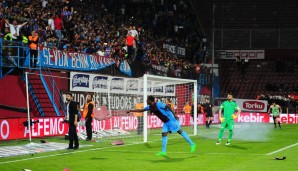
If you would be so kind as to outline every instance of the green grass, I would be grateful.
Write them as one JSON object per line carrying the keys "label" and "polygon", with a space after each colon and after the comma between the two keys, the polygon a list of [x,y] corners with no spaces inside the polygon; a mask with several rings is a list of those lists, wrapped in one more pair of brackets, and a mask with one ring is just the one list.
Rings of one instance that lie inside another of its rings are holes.
{"label": "green grass", "polygon": [[[92,147],[87,147],[74,151],[63,150],[59,151],[22,156],[6,158],[0,158],[0,171],[17,171],[26,168],[35,171],[61,171],[65,168],[69,168],[73,171],[91,171],[95,170],[106,171],[182,171],[212,170],[231,171],[276,171],[294,171],[298,170],[298,145],[276,153],[271,155],[267,154],[296,143],[298,143],[298,137],[297,135],[298,125],[283,125],[283,130],[273,130],[269,132],[267,141],[258,142],[233,140],[231,146],[224,146],[225,138],[222,145],[215,145],[218,130],[215,126],[208,130],[200,126],[198,131],[200,135],[191,138],[197,143],[197,151],[191,155],[189,146],[180,135],[174,134],[169,136],[167,152],[167,156],[163,157],[155,156],[155,153],[159,152],[161,148],[161,143],[160,136],[156,135],[160,130],[153,130],[148,140],[151,142],[131,145],[127,143],[133,140],[127,139],[124,146],[111,146],[109,139],[99,143],[91,142],[79,142],[82,144],[92,144]],[[15,145],[27,143],[27,139],[18,141],[10,141],[0,142],[0,146]],[[61,137],[47,138],[47,141],[63,142],[68,143]],[[287,160],[273,160],[274,157],[282,157],[287,156]],[[39,139],[34,139],[34,142],[39,142]]]}

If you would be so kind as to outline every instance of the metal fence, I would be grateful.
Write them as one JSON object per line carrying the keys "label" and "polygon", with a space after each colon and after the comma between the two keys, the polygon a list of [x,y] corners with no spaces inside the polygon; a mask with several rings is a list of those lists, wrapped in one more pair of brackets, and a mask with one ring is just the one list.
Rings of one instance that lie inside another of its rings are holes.
{"label": "metal fence", "polygon": [[215,29],[214,34],[215,32],[215,49],[276,49],[278,48],[285,49],[298,48],[298,29]]}

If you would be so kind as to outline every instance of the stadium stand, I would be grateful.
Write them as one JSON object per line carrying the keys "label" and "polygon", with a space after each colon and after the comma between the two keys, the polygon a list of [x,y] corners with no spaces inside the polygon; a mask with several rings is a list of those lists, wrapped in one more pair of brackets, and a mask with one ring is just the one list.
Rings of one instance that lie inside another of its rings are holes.
{"label": "stadium stand", "polygon": [[[272,60],[250,60],[246,66],[238,67],[235,61],[226,61],[221,61],[221,78],[221,84],[222,86],[221,93],[223,96],[225,92],[232,92],[240,98],[249,98],[253,99],[257,97],[257,95],[264,94],[272,94],[284,96],[295,93],[297,89],[296,88],[298,85],[297,64],[292,61]],[[231,66],[227,68],[223,66]]]}
{"label": "stadium stand", "polygon": [[[130,62],[135,60],[151,64],[156,64],[175,69],[181,69],[183,63],[186,68],[193,68],[192,64],[193,60],[192,57],[195,53],[196,46],[193,45],[200,43],[193,28],[189,27],[191,20],[184,24],[183,20],[191,16],[184,3],[175,5],[175,1],[164,5],[156,5],[144,2],[134,3],[127,5],[128,1],[90,1],[90,3],[86,3],[82,1],[41,1],[33,0],[31,1],[23,1],[17,2],[13,1],[9,1],[2,3],[2,30],[5,27],[3,19],[9,19],[11,24],[16,19],[19,23],[28,22],[21,31],[24,35],[29,36],[32,30],[37,30],[39,37],[39,45],[66,50],[72,52],[96,53],[114,58],[118,64],[122,61],[127,59],[127,52],[125,38],[128,31],[134,31],[138,32],[138,42],[135,48],[136,59],[128,59]],[[165,41],[172,44],[179,44],[185,46],[186,42],[188,47],[193,47],[186,55],[191,57],[187,59],[177,58],[176,54],[170,53],[161,47]],[[58,19],[60,15],[63,21],[62,37],[57,33],[57,29],[53,31],[50,23]],[[186,29],[174,30],[175,26],[180,26]],[[2,31],[2,36],[7,35]],[[188,27],[183,27],[183,25],[188,25]],[[187,39],[189,37],[194,40]],[[115,6],[116,2],[119,5]]]}

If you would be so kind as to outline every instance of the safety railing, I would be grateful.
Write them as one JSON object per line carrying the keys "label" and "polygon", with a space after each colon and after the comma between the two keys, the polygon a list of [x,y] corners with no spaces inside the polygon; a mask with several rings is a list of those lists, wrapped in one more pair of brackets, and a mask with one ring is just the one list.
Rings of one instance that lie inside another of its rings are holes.
{"label": "safety railing", "polygon": [[63,97],[59,89],[51,72],[49,68],[47,67],[40,67],[40,77],[51,101],[53,104],[55,111],[56,112],[58,116],[65,115],[66,109],[64,102]]}

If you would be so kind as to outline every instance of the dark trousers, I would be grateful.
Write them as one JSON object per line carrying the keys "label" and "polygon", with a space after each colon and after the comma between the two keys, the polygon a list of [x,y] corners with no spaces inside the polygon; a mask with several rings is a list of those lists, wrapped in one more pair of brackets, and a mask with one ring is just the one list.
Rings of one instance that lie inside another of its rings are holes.
{"label": "dark trousers", "polygon": [[91,140],[92,138],[92,128],[91,124],[92,122],[92,118],[88,119],[87,119],[85,123],[86,130],[87,136],[87,138]]}
{"label": "dark trousers", "polygon": [[38,58],[37,54],[38,56],[38,51],[36,50],[30,49],[30,67],[31,67],[35,68],[36,66],[37,60]]}
{"label": "dark trousers", "polygon": [[69,124],[69,133],[68,131],[69,137],[69,148],[73,148],[73,141],[74,143],[75,147],[79,147],[78,137],[77,134],[76,130],[76,126],[72,124]]}
{"label": "dark trousers", "polygon": [[134,54],[134,51],[133,46],[127,46],[127,50],[128,58],[129,60],[133,60],[134,55],[133,57]]}

